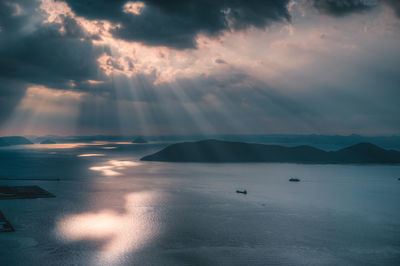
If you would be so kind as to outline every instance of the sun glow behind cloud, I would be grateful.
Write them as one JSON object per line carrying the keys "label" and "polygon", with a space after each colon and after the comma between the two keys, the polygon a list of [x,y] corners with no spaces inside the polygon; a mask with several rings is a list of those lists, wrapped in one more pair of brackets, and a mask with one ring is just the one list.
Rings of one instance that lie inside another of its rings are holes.
{"label": "sun glow behind cloud", "polygon": [[[137,42],[129,42],[113,37],[110,31],[120,26],[107,21],[89,20],[75,15],[64,2],[48,0],[43,0],[41,7],[48,16],[47,21],[62,23],[62,17],[67,15],[75,19],[85,31],[98,37],[92,41],[94,45],[110,47],[111,54],[104,53],[98,60],[99,65],[106,75],[111,76],[125,75],[127,78],[136,75],[155,75],[154,84],[173,82],[181,78],[194,78],[219,73],[225,73],[233,69],[244,69],[255,78],[274,83],[282,80],[288,71],[297,71],[311,64],[318,53],[327,54],[333,50],[352,50],[357,49],[357,44],[344,39],[340,42],[332,42],[332,40],[345,37],[339,29],[322,23],[318,27],[308,28],[302,28],[292,24],[282,24],[272,25],[268,30],[258,29],[252,29],[245,31],[236,31],[226,32],[217,38],[199,34],[196,39],[197,49],[187,50],[178,50],[160,46],[147,46]],[[294,22],[301,23],[302,6],[295,2],[290,2],[289,9],[292,13]],[[141,2],[129,2],[124,5],[124,10],[137,14],[146,6]],[[322,22],[328,18],[322,19],[308,10],[308,15]],[[372,23],[367,24],[361,21],[360,26],[369,27]],[[394,19],[387,19],[388,26]]]}
{"label": "sun glow behind cloud", "polygon": [[[249,44],[258,47],[260,42],[268,41],[268,36],[272,33],[261,30],[254,30],[247,32],[227,32],[217,38],[200,34],[195,42],[199,45],[195,50],[178,50],[160,46],[147,46],[137,42],[129,42],[113,37],[110,31],[120,25],[114,25],[107,21],[89,20],[76,16],[64,2],[48,0],[43,0],[41,8],[48,14],[47,22],[62,23],[62,17],[67,15],[75,19],[84,30],[99,37],[93,40],[93,44],[100,46],[106,46],[110,47],[111,54],[104,53],[98,60],[100,67],[106,75],[124,75],[128,77],[139,74],[149,75],[155,73],[154,84],[176,81],[175,80],[181,78],[191,78],[223,72],[230,68],[238,68],[262,71],[261,77],[270,77],[284,69],[276,69],[276,64],[273,69],[270,65],[260,63],[266,61],[280,61],[280,58],[267,59],[277,51],[271,51],[262,55],[253,53],[260,49],[247,49]],[[145,7],[142,2],[129,2],[124,6],[124,10],[133,10],[137,13]],[[223,64],[214,63],[219,60],[229,63]],[[285,64],[293,64],[290,60]],[[263,41],[262,36],[266,37]]]}
{"label": "sun glow behind cloud", "polygon": [[131,13],[135,15],[140,15],[145,7],[145,4],[143,2],[137,1],[135,2],[127,2],[123,7],[123,12],[127,13]]}

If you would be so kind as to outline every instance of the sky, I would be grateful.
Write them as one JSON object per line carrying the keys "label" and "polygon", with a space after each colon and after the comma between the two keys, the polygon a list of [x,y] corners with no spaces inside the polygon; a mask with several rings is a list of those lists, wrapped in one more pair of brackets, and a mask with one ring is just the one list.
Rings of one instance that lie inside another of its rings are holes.
{"label": "sky", "polygon": [[115,0],[0,0],[0,135],[90,135],[101,134],[120,135],[239,134],[325,134],[400,135],[400,0],[272,0],[268,1],[246,0],[147,0],[137,1]]}

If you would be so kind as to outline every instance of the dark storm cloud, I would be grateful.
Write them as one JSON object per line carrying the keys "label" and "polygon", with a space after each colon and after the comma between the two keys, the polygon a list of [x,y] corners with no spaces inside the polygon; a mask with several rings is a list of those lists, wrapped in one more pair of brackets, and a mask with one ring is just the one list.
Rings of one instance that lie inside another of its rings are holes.
{"label": "dark storm cloud", "polygon": [[250,0],[245,1],[237,0],[172,0],[168,1],[160,0],[143,0],[146,6],[140,15],[136,15],[123,12],[123,6],[128,1],[86,0],[67,0],[68,4],[76,14],[92,19],[105,19],[121,25],[121,27],[114,30],[113,34],[117,37],[122,39],[139,41],[151,45],[155,45],[168,46],[178,48],[191,48],[195,47],[195,38],[198,33],[205,33],[211,35],[216,35],[225,30],[235,29],[240,30],[253,26],[258,28],[262,28],[274,21],[290,20],[290,16],[286,7],[290,0],[272,0],[268,1]]}
{"label": "dark storm cloud", "polygon": [[380,5],[386,5],[392,8],[395,12],[398,17],[400,17],[400,0],[309,0],[316,9],[323,13],[338,17],[348,15],[354,13],[358,13],[370,10]]}
{"label": "dark storm cloud", "polygon": [[383,0],[381,1],[392,7],[396,13],[397,16],[400,17],[400,1],[398,0]]}
{"label": "dark storm cloud", "polygon": [[97,72],[97,64],[96,59],[101,51],[97,51],[92,45],[90,41],[83,41],[73,38],[65,38],[61,36],[57,29],[51,27],[39,28],[35,33],[24,36],[12,42],[8,42],[5,48],[0,50],[0,56],[2,59],[0,65],[0,76],[11,78],[18,78],[30,82],[58,88],[64,88],[73,80],[95,79]]}
{"label": "dark storm cloud", "polygon": [[99,79],[97,57],[105,51],[100,47],[94,47],[91,42],[92,36],[88,36],[74,20],[67,17],[63,18],[64,34],[59,31],[61,25],[53,23],[42,23],[44,18],[39,11],[39,3],[31,0],[5,1],[0,1],[0,105],[0,121],[9,114],[23,96],[27,87],[36,84],[58,89],[80,89],[73,86],[89,79]]}
{"label": "dark storm cloud", "polygon": [[[32,9],[38,8],[38,3],[35,1],[26,0],[14,1],[6,1],[0,0],[0,33],[5,34],[3,33],[8,33],[10,37],[17,35],[21,33],[21,29],[28,23],[33,22],[33,18],[30,13]],[[20,10],[21,7],[24,7],[24,10],[27,10],[27,12]],[[18,14],[19,11],[22,14]]]}
{"label": "dark storm cloud", "polygon": [[220,64],[226,64],[228,63],[224,60],[219,58],[215,60],[215,63]]}
{"label": "dark storm cloud", "polygon": [[[65,34],[59,33],[60,25],[50,23],[42,24],[38,14],[29,12],[34,12],[35,6],[25,6],[25,2],[19,3],[26,14],[22,15],[15,15],[12,10],[13,6],[5,2],[1,2],[0,10],[4,9],[1,20],[0,45],[0,77],[21,80],[28,82],[51,86],[58,88],[64,88],[70,84],[70,80],[74,80],[95,79],[97,74],[97,58],[103,49],[94,47],[89,39],[85,38],[81,28],[74,21],[69,18],[65,18],[63,22],[65,30]],[[30,24],[31,21],[37,21],[37,24]]]}
{"label": "dark storm cloud", "polygon": [[[66,89],[71,88],[71,84],[81,84],[90,79],[94,80],[104,78],[104,74],[99,70],[97,60],[101,53],[110,53],[108,47],[94,46],[91,41],[99,37],[85,32],[75,19],[67,16],[61,18],[61,23],[42,23],[45,18],[40,12],[38,1],[0,1],[0,70],[0,77],[7,79],[17,79],[24,82],[45,85],[53,88]],[[22,9],[21,14],[16,14],[17,6]]]}
{"label": "dark storm cloud", "polygon": [[348,14],[360,12],[368,10],[374,7],[375,5],[374,1],[370,0],[310,0],[315,8],[321,12],[335,16],[343,16]]}

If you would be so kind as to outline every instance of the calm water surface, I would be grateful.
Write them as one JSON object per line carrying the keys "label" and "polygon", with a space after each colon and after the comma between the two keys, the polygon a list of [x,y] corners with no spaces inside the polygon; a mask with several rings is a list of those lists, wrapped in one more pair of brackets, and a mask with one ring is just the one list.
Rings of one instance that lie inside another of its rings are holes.
{"label": "calm water surface", "polygon": [[[400,180],[400,166],[380,165],[308,165],[286,164],[196,164],[140,162],[139,158],[161,148],[164,144],[148,144],[102,143],[63,145],[41,145],[0,149],[0,177],[23,178],[37,177],[46,178],[61,178],[61,182],[31,181],[0,181],[4,185],[38,185],[55,194],[57,198],[28,200],[0,200],[0,209],[14,226],[16,233],[0,233],[0,265],[400,265]],[[302,179],[299,183],[288,183],[290,176]],[[247,189],[248,195],[236,194],[236,189]]]}

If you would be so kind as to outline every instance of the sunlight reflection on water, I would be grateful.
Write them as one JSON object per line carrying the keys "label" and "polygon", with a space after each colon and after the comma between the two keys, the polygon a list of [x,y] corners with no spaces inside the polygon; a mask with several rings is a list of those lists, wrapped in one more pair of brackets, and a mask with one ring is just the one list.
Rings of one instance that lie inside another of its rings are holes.
{"label": "sunlight reflection on water", "polygon": [[[67,143],[45,144],[37,144],[39,143],[24,145],[19,145],[2,147],[0,148],[15,149],[72,149],[81,147],[92,146],[114,145],[125,145],[129,144],[134,145],[134,144],[130,142],[112,141],[95,141],[93,142],[81,142]],[[111,149],[116,148],[118,147],[109,147],[110,150]],[[107,149],[108,147],[103,147]]]}
{"label": "sunlight reflection on water", "polygon": [[105,156],[105,154],[81,154],[76,156],[80,157],[94,157]]}
{"label": "sunlight reflection on water", "polygon": [[38,144],[20,145],[1,147],[4,148],[17,150],[15,149],[71,149],[88,146],[98,146],[111,144],[108,142],[94,142],[92,143],[66,143],[46,144]]}
{"label": "sunlight reflection on water", "polygon": [[64,242],[87,241],[100,241],[104,243],[93,259],[93,265],[118,265],[124,254],[137,250],[144,246],[150,239],[158,233],[159,227],[157,223],[156,214],[153,210],[152,206],[155,202],[156,194],[155,192],[142,191],[128,194],[125,197],[125,212],[121,214],[115,211],[107,209],[99,212],[91,212],[69,215],[58,221],[56,229],[60,240]]}
{"label": "sunlight reflection on water", "polygon": [[102,175],[107,176],[115,176],[122,175],[122,173],[116,170],[124,170],[128,167],[131,167],[141,165],[141,163],[132,161],[128,161],[110,160],[105,165],[97,166],[90,167],[89,169],[93,171],[97,171],[101,172]]}

